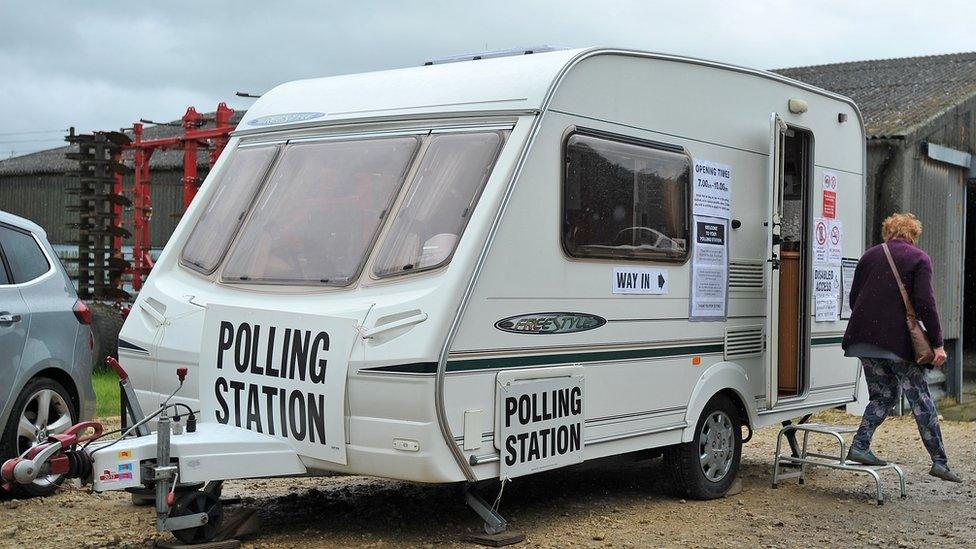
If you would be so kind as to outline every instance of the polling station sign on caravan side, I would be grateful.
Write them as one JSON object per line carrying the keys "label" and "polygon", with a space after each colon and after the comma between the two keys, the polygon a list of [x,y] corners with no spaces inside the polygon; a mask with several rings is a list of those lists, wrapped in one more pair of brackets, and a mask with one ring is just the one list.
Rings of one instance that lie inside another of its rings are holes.
{"label": "polling station sign on caravan side", "polygon": [[500,478],[512,478],[578,463],[583,461],[584,409],[584,376],[576,375],[527,381],[520,381],[499,385],[496,396],[499,439],[498,444],[501,454]]}
{"label": "polling station sign on caravan side", "polygon": [[303,455],[342,464],[346,463],[344,424],[344,406],[346,373],[356,331],[354,319],[321,317],[281,311],[261,310],[209,304],[206,314],[200,357],[200,392],[203,420],[226,424],[286,439]]}

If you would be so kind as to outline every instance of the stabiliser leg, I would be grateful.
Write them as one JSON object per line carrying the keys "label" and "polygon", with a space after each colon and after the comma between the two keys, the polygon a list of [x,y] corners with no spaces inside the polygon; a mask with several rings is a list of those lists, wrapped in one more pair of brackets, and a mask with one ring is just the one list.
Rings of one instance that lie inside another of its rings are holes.
{"label": "stabiliser leg", "polygon": [[498,547],[519,543],[525,539],[525,535],[520,532],[508,530],[508,524],[506,520],[498,511],[506,480],[502,480],[494,506],[490,504],[476,492],[474,483],[469,483],[465,486],[464,495],[466,503],[484,522],[483,527],[485,534],[474,534],[464,536],[465,541],[487,546]]}
{"label": "stabiliser leg", "polygon": [[507,526],[507,521],[490,505],[478,494],[474,491],[471,485],[465,491],[465,498],[466,502],[484,521],[484,529],[487,534],[497,534],[506,530]]}

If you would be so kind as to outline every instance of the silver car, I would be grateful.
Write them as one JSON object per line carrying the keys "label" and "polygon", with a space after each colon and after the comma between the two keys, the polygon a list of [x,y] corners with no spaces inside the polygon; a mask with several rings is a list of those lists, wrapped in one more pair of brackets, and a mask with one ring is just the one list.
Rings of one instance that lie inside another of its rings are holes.
{"label": "silver car", "polygon": [[[0,211],[0,428],[0,461],[23,454],[29,448],[45,440],[48,434],[62,432],[75,423],[92,418],[95,406],[95,396],[91,380],[93,339],[91,328],[91,311],[78,297],[68,276],[41,228],[28,220]],[[59,478],[53,475],[22,488],[26,495],[47,495],[57,490]]]}

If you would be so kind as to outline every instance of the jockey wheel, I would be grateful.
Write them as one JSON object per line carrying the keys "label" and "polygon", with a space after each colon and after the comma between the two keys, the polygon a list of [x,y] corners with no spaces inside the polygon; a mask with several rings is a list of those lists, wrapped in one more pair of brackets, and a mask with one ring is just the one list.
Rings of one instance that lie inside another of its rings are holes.
{"label": "jockey wheel", "polygon": [[209,521],[201,526],[173,531],[173,535],[182,542],[189,545],[209,542],[214,540],[218,533],[223,514],[222,505],[218,497],[205,491],[194,490],[179,497],[171,508],[170,516],[175,517],[200,513],[205,513]]}

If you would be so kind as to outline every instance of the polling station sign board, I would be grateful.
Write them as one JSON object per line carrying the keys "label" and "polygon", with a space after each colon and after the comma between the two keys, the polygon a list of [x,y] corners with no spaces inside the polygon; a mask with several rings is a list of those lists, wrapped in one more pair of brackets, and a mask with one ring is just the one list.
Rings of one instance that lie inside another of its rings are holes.
{"label": "polling station sign board", "polygon": [[342,464],[346,464],[344,408],[346,375],[356,332],[356,320],[352,318],[328,317],[280,311],[252,309],[210,304],[207,309],[200,353],[200,396],[203,421],[216,422],[287,439],[300,455]]}
{"label": "polling station sign board", "polygon": [[583,375],[569,376],[512,382],[498,385],[496,397],[496,419],[499,436],[498,445],[501,453],[500,478],[509,479],[583,462],[585,412],[584,401],[585,384]]}

